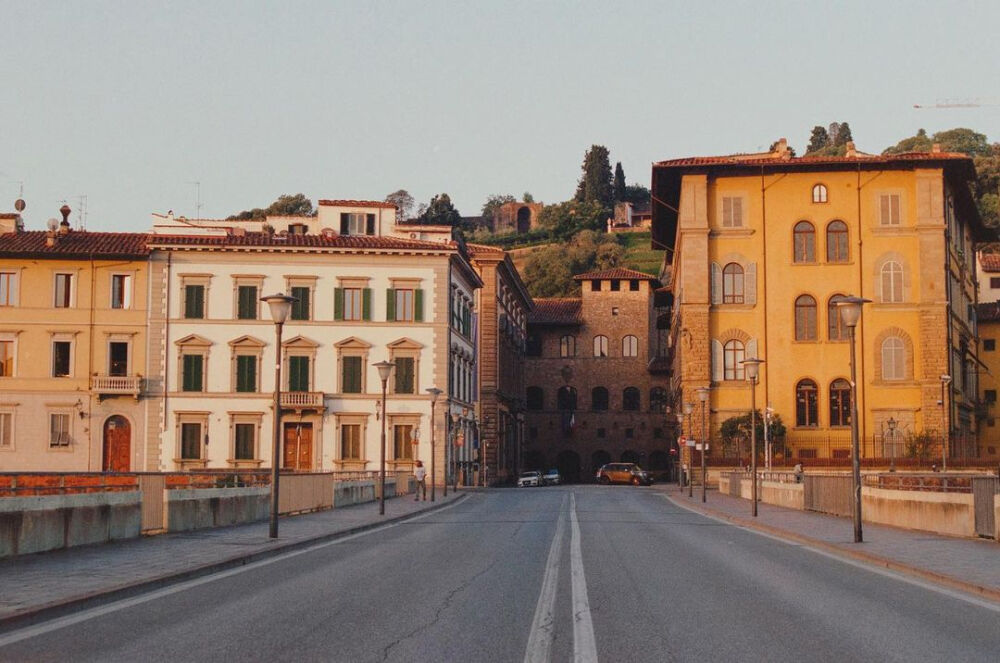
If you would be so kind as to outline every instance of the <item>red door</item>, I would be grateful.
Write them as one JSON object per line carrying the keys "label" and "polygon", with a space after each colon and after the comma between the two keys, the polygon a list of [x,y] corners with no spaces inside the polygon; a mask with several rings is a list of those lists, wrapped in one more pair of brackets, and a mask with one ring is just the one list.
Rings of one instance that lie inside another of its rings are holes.
{"label": "red door", "polygon": [[292,424],[285,424],[284,441],[283,468],[301,471],[308,471],[312,469],[312,423],[302,423]]}
{"label": "red door", "polygon": [[103,470],[107,472],[130,472],[130,456],[131,436],[130,425],[127,419],[118,415],[114,415],[105,422],[103,433]]}

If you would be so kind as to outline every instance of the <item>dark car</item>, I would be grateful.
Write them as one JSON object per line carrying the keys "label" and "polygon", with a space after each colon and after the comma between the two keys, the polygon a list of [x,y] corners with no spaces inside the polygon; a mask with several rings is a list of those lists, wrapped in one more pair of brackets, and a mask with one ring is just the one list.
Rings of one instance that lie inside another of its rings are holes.
{"label": "dark car", "polygon": [[561,479],[558,469],[551,469],[544,473],[542,478],[543,482],[543,485],[560,485]]}
{"label": "dark car", "polygon": [[651,485],[653,482],[652,477],[644,470],[634,463],[610,463],[602,466],[597,472],[596,479],[598,483],[606,485],[614,483],[623,483],[635,485]]}

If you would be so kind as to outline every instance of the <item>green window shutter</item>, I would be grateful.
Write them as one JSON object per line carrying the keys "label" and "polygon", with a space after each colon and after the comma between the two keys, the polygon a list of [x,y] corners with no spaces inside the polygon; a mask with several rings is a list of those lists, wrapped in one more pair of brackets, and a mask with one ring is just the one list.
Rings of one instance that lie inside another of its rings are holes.
{"label": "green window shutter", "polygon": [[361,367],[362,357],[343,357],[342,364],[343,369],[342,382],[342,393],[361,393],[361,375],[362,365]]}
{"label": "green window shutter", "polygon": [[344,299],[343,288],[335,288],[334,311],[334,320],[343,320],[343,312],[344,304],[343,297]]}
{"label": "green window shutter", "polygon": [[394,371],[395,377],[395,393],[406,394],[410,394],[414,393],[414,358],[396,358]]}
{"label": "green window shutter", "polygon": [[340,218],[340,235],[349,235],[349,213],[341,213]]}
{"label": "green window shutter", "polygon": [[204,318],[204,286],[198,285],[189,285],[185,287],[185,318],[194,319],[199,319]]}
{"label": "green window shutter", "polygon": [[238,310],[237,315],[239,319],[257,319],[257,286],[239,286],[238,291]]}
{"label": "green window shutter", "polygon": [[386,321],[395,321],[396,317],[395,303],[395,289],[389,288],[386,292]]}
{"label": "green window shutter", "polygon": [[297,299],[293,304],[291,314],[291,318],[295,320],[309,320],[310,316],[310,288],[306,287],[293,287],[290,294]]}
{"label": "green window shutter", "polygon": [[183,357],[183,378],[182,391],[198,392],[203,391],[203,357],[200,355],[186,354]]}
{"label": "green window shutter", "polygon": [[291,356],[288,361],[289,371],[289,391],[302,392],[309,390],[309,357],[297,356]]}
{"label": "green window shutter", "polygon": [[364,288],[362,292],[362,319],[366,321],[371,321],[371,308],[372,292],[370,288]]}
{"label": "green window shutter", "polygon": [[418,322],[422,322],[424,318],[423,315],[423,289],[416,289],[414,292],[414,321]]}
{"label": "green window shutter", "polygon": [[366,235],[375,235],[375,214],[367,214],[366,219]]}
{"label": "green window shutter", "polygon": [[257,357],[250,355],[237,355],[237,375],[236,392],[251,393],[257,391]]}

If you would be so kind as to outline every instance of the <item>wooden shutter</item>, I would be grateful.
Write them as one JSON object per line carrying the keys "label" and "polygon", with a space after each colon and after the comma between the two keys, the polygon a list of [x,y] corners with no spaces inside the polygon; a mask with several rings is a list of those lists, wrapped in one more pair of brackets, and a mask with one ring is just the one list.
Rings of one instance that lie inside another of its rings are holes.
{"label": "wooden shutter", "polygon": [[203,391],[203,358],[201,355],[185,354],[183,364],[184,371],[183,382],[183,391]]}
{"label": "wooden shutter", "polygon": [[721,342],[713,339],[711,342],[711,373],[713,382],[722,382],[724,379],[724,350]]}
{"label": "wooden shutter", "polygon": [[349,235],[349,214],[342,212],[340,216],[340,235]]}
{"label": "wooden shutter", "polygon": [[366,235],[375,235],[375,214],[367,214],[366,219]]}
{"label": "wooden shutter", "polygon": [[722,223],[723,227],[731,227],[733,224],[733,213],[732,204],[733,198],[729,197],[723,197],[722,202]]}
{"label": "wooden shutter", "polygon": [[342,364],[343,368],[342,383],[342,392],[347,393],[361,393],[361,357],[353,356],[343,357]]}
{"label": "wooden shutter", "polygon": [[722,303],[723,299],[723,276],[722,267],[717,263],[713,262],[711,265],[711,302],[713,305]]}
{"label": "wooden shutter", "polygon": [[742,197],[734,197],[732,200],[732,227],[743,227],[742,206]]}
{"label": "wooden shutter", "polygon": [[395,304],[395,289],[390,288],[386,290],[386,321],[395,321],[396,317]]}
{"label": "wooden shutter", "polygon": [[744,300],[746,304],[752,305],[756,305],[756,263],[750,263],[745,267],[744,282]]}
{"label": "wooden shutter", "polygon": [[339,287],[335,288],[334,309],[334,320],[343,320],[344,297],[343,288]]}
{"label": "wooden shutter", "polygon": [[371,320],[371,314],[372,292],[370,288],[364,288],[362,291],[362,320],[369,321]]}
{"label": "wooden shutter", "polygon": [[414,358],[396,358],[395,363],[396,365],[394,370],[395,376],[395,393],[405,394],[414,393]]}
{"label": "wooden shutter", "polygon": [[414,321],[418,322],[422,322],[424,318],[423,315],[423,289],[414,289]]}

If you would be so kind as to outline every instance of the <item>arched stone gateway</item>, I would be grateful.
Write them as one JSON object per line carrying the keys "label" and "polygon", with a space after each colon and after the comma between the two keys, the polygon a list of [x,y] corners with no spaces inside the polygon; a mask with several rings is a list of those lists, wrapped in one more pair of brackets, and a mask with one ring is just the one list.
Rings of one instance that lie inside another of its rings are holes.
{"label": "arched stone gateway", "polygon": [[106,420],[103,429],[103,456],[102,469],[106,472],[130,472],[131,438],[131,427],[128,419],[120,415],[113,415]]}
{"label": "arched stone gateway", "polygon": [[531,228],[531,209],[526,206],[522,206],[517,210],[516,221],[517,233],[523,234],[529,232]]}
{"label": "arched stone gateway", "polygon": [[576,452],[565,450],[558,454],[556,461],[563,483],[579,483],[581,476],[580,457]]}

